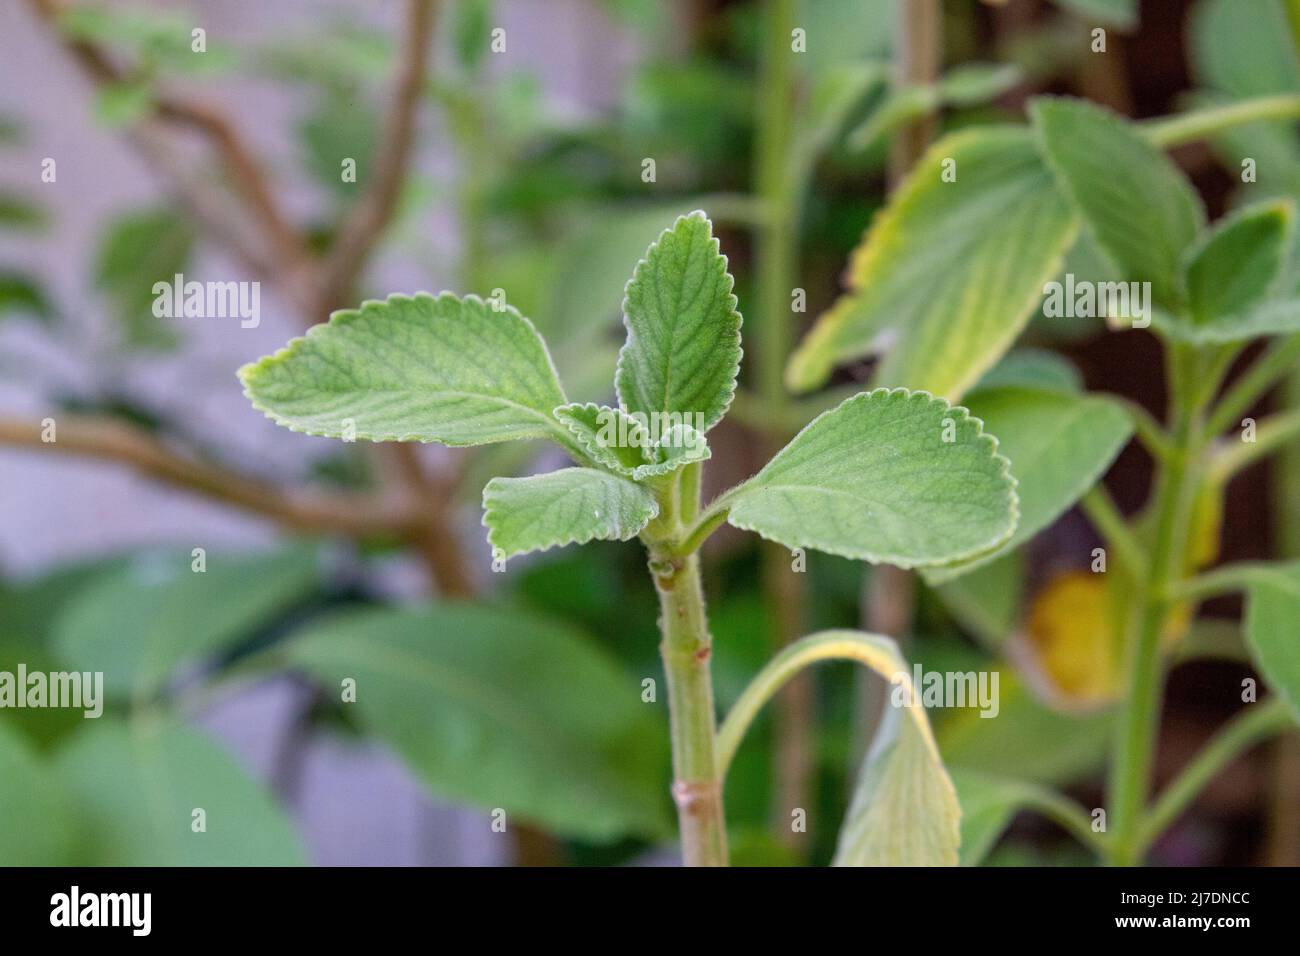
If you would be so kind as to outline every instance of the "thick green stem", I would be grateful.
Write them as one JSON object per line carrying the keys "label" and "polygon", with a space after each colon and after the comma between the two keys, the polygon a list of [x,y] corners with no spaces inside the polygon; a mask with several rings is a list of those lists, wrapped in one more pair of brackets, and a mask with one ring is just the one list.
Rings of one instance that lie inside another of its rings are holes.
{"label": "thick green stem", "polygon": [[1196,410],[1187,400],[1187,393],[1195,383],[1188,380],[1189,352],[1175,346],[1171,354],[1169,379],[1174,421],[1171,454],[1159,470],[1154,501],[1156,528],[1150,566],[1140,598],[1135,606],[1126,672],[1127,687],[1116,727],[1116,744],[1107,788],[1113,828],[1112,862],[1122,866],[1137,863],[1140,852],[1137,835],[1150,786],[1163,686],[1164,671],[1160,643],[1171,605],[1169,588],[1183,574],[1190,522],[1199,476],[1193,461],[1200,444],[1200,422]]}
{"label": "thick green stem", "polygon": [[713,701],[710,665],[711,645],[701,581],[698,555],[692,554],[685,557],[651,562],[661,609],[661,653],[665,668],[669,703],[674,775],[672,794],[677,807],[684,864],[688,866],[726,866],[727,860],[725,821],[722,797],[722,777],[715,758],[716,718]]}

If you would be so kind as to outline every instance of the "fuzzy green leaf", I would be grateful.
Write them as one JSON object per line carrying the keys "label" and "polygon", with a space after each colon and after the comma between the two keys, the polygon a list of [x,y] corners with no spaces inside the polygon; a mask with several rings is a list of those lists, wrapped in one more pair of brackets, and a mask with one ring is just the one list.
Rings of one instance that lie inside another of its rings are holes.
{"label": "fuzzy green leaf", "polygon": [[997,439],[984,433],[981,421],[925,392],[880,389],[855,396],[811,422],[755,476],[723,497],[730,523],[790,547],[808,547],[852,558],[907,567],[946,563],[972,557],[996,547],[1012,533],[1017,519],[1017,498],[1007,459],[997,452]]}
{"label": "fuzzy green leaf", "polygon": [[1192,185],[1172,161],[1119,116],[1103,108],[1081,100],[1048,97],[1036,99],[1029,108],[1044,157],[1100,247],[1127,281],[1150,281],[1155,301],[1167,304],[1180,302],[1179,278],[1184,254],[1195,241],[1204,224],[1204,210]]}
{"label": "fuzzy green leaf", "polygon": [[658,512],[658,505],[650,492],[627,479],[591,468],[566,468],[551,473],[524,478],[493,478],[483,491],[484,524],[488,529],[488,540],[495,554],[505,557],[572,543],[583,543],[596,539],[625,541],[635,537]]}
{"label": "fuzzy green leaf", "polygon": [[1254,661],[1271,688],[1286,700],[1296,719],[1300,723],[1300,564],[1293,563],[1262,570],[1253,575],[1247,589],[1248,596],[1245,620],[1246,642]]}
{"label": "fuzzy green leaf", "polygon": [[818,321],[792,357],[786,371],[787,383],[798,392],[823,385],[836,364],[873,354],[879,340],[893,339],[876,376],[877,384],[921,388],[957,401],[998,359],[1028,322],[1047,282],[1058,272],[1077,231],[1076,219],[1038,155],[1030,132],[1021,128],[989,127],[953,133],[932,146],[871,226],[849,265],[848,290]]}
{"label": "fuzzy green leaf", "polygon": [[677,424],[668,429],[655,445],[647,451],[651,461],[634,469],[632,476],[637,482],[669,473],[690,463],[703,461],[712,457],[706,438],[689,425]]}
{"label": "fuzzy green leaf", "polygon": [[672,832],[666,818],[668,771],[664,728],[656,710],[640,702],[638,678],[626,672],[603,650],[565,626],[543,619],[486,607],[445,604],[423,610],[370,610],[340,614],[314,625],[288,646],[289,657],[336,690],[344,677],[356,680],[356,706],[361,724],[391,746],[436,794],[488,808],[503,807],[509,820],[530,820],[567,835],[604,842],[629,832],[657,838]]}
{"label": "fuzzy green leaf", "polygon": [[1059,391],[1006,387],[977,392],[966,400],[971,413],[983,420],[986,428],[998,437],[999,451],[1010,460],[1020,501],[1020,519],[1013,535],[997,549],[962,564],[925,571],[926,580],[933,585],[942,583],[985,564],[1023,544],[1065,512],[1102,476],[1131,436],[1132,424],[1122,408],[1104,397],[1073,395]]}
{"label": "fuzzy green leaf", "polygon": [[655,242],[637,265],[625,292],[624,313],[628,335],[619,357],[616,384],[621,405],[630,413],[700,416],[698,430],[704,433],[723,417],[732,400],[741,355],[740,332],[741,319],[726,262],[704,213],[698,211],[682,217]]}
{"label": "fuzzy green leaf", "polygon": [[391,296],[385,301],[368,301],[356,310],[341,311],[273,355],[242,368],[239,373],[251,402],[271,419],[293,431],[336,438],[347,437],[377,441],[415,441],[465,445],[545,437],[571,442],[569,434],[551,413],[566,400],[546,347],[531,323],[510,306],[500,310],[473,295],[461,299],[448,293],[439,295]]}
{"label": "fuzzy green leaf", "polygon": [[570,429],[579,445],[597,463],[619,474],[631,477],[635,469],[649,463],[650,459],[646,451],[652,443],[647,429],[639,422],[621,410],[592,403],[572,403],[554,409],[555,416]]}
{"label": "fuzzy green leaf", "polygon": [[891,684],[877,732],[860,770],[853,798],[840,831],[833,866],[955,866],[958,861],[960,809],[955,791],[938,752],[918,690],[913,689],[906,664],[891,639],[856,632],[827,632],[827,636],[848,638],[869,646],[880,661],[868,664]]}

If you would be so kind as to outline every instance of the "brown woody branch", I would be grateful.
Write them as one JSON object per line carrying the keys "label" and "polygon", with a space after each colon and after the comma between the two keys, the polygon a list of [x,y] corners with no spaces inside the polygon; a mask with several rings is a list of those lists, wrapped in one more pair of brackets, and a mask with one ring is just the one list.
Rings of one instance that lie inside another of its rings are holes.
{"label": "brown woody branch", "polygon": [[174,450],[151,433],[121,421],[93,416],[60,415],[55,422],[54,442],[43,441],[41,423],[6,417],[0,418],[0,444],[31,448],[45,452],[75,454],[126,464],[141,474],[275,520],[290,529],[306,532],[333,532],[355,537],[387,533],[414,539],[422,524],[404,502],[389,502],[363,495],[289,492],[228,470],[210,462],[202,462]]}
{"label": "brown woody branch", "polygon": [[413,150],[415,123],[428,65],[428,52],[436,11],[434,0],[408,0],[400,62],[374,161],[376,166],[369,190],[351,209],[342,222],[326,258],[318,292],[320,309],[324,314],[337,307],[350,292],[381,235],[394,214]]}

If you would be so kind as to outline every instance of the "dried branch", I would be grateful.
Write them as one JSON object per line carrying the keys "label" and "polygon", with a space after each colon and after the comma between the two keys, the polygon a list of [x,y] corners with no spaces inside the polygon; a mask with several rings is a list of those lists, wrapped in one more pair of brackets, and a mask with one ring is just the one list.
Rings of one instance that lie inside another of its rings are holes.
{"label": "dried branch", "polygon": [[318,293],[319,308],[324,314],[337,307],[350,292],[396,208],[412,152],[415,122],[428,64],[428,53],[436,12],[435,0],[408,0],[400,62],[375,159],[376,167],[368,192],[354,205],[345,218],[326,257]]}
{"label": "dried branch", "polygon": [[0,444],[31,448],[44,452],[77,454],[126,464],[141,474],[272,519],[289,528],[306,532],[334,532],[358,538],[388,532],[412,539],[423,525],[405,502],[389,502],[362,495],[288,492],[212,464],[195,460],[172,449],[148,431],[117,420],[90,416],[60,415],[55,424],[55,441],[43,442],[41,423],[7,417],[0,418]]}

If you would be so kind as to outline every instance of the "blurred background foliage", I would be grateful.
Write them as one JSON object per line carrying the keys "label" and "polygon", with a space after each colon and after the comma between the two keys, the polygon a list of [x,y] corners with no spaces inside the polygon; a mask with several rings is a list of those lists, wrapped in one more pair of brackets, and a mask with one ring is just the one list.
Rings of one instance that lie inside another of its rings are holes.
{"label": "blurred background foliage", "polygon": [[[394,532],[305,534],[258,553],[210,546],[202,575],[183,527],[148,548],[90,558],[0,583],[0,670],[103,670],[107,710],[97,722],[65,710],[6,710],[0,717],[0,863],[303,863],[317,857],[295,826],[292,750],[279,756],[285,775],[259,781],[191,718],[210,700],[285,672],[313,689],[296,745],[319,733],[371,740],[396,753],[434,798],[505,813],[523,825],[507,857],[533,862],[618,863],[672,857],[665,705],[642,703],[642,680],[659,677],[654,603],[636,546],[604,544],[547,553],[494,575],[473,515],[486,477],[551,467],[553,452],[506,445],[423,461],[451,518],[443,529],[464,581],[434,580],[430,595],[395,595],[381,583],[393,561],[421,550]],[[756,172],[761,137],[764,4],[737,0],[591,0],[562,7],[634,48],[632,64],[592,110],[574,110],[547,93],[546,78],[490,51],[505,2],[450,0],[438,5],[431,67],[421,82],[417,130],[444,138],[450,162],[410,164],[381,243],[459,293],[500,290],[543,331],[574,400],[605,400],[621,335],[620,302],[630,268],[673,216],[698,206],[712,215],[736,276],[747,341],[760,296],[754,256],[764,214]],[[1020,119],[1023,99],[1040,91],[1080,93],[1140,118],[1201,102],[1298,89],[1300,73],[1280,0],[943,2],[942,74],[929,84],[893,80],[894,4],[885,0],[803,0],[793,19],[807,34],[782,186],[801,208],[791,238],[810,321],[836,298],[847,259],[886,194],[890,141],[911,123],[930,118],[942,129]],[[312,191],[300,228],[312,256],[328,257],[383,149],[387,101],[404,34],[347,12],[247,44],[209,35],[206,55],[191,52],[191,7],[76,4],[44,24],[68,43],[104,52],[120,70],[90,89],[97,123],[128,137],[153,119],[173,87],[200,93],[231,83],[293,104],[292,148],[271,177]],[[1096,542],[1073,511],[1008,555],[940,588],[919,587],[908,654],[929,669],[1000,671],[1000,718],[982,721],[974,710],[931,714],[949,765],[1058,785],[1096,806],[1108,727],[1108,694],[1096,694],[1096,597],[1069,585]],[[132,389],[137,364],[186,347],[185,323],[152,315],[152,282],[198,269],[197,253],[214,239],[168,195],[113,216],[90,243],[95,294],[110,333],[93,344],[90,379],[32,383],[48,415],[105,418],[226,468],[242,464],[222,442]],[[736,864],[795,865],[828,861],[861,744],[859,688],[838,666],[816,675],[808,834],[792,834],[774,793],[775,729],[766,717],[738,754],[726,791]],[[1154,347],[1109,341],[1098,324],[1037,317],[997,374],[1116,391],[1155,409],[1163,398],[1149,373]],[[1231,777],[1156,849],[1157,861],[1179,863],[1295,862],[1295,809],[1219,792],[1270,786],[1265,771]],[[773,636],[758,548],[724,532],[707,551],[718,704],[724,710],[771,652]],[[1233,131],[1218,156],[1196,147],[1177,153],[1216,213],[1235,204],[1233,156],[1259,156],[1260,183],[1270,194],[1300,196],[1300,148],[1293,125],[1262,123]],[[1300,469],[1292,455],[1274,503],[1260,474],[1247,474],[1226,504],[1234,527],[1274,529],[1275,542],[1249,532],[1221,546],[1238,558],[1300,551]],[[1226,672],[1245,674],[1231,602],[1201,638],[1223,653],[1174,673],[1167,734],[1200,741],[1223,716],[1196,709],[1198,688]],[[292,469],[252,465],[260,482],[362,495],[383,490],[385,463],[363,447],[333,447]],[[860,565],[811,553],[804,578],[805,630],[859,625],[869,584]],[[56,344],[78,342],[84,317],[64,310],[39,273],[0,265],[0,322],[34,324]],[[745,477],[761,459],[768,410],[741,408],[716,439],[709,480],[717,488]],[[1018,820],[989,863],[1083,864],[1086,855],[1048,822]],[[31,170],[0,178],[0,229],[11,238],[54,228]],[[1108,476],[1116,500],[1131,509],[1143,498],[1150,463],[1131,447]],[[426,231],[431,208],[455,221],[450,248]],[[1066,270],[1095,276],[1097,256],[1080,241]],[[355,300],[392,291],[374,269],[352,290]],[[201,155],[182,161],[200,179],[229,175]],[[24,140],[22,122],[0,121],[0,151]],[[193,807],[207,810],[206,840],[187,829]],[[340,179],[340,157],[356,159],[360,186]],[[1107,56],[1090,55],[1091,29],[1107,30]],[[838,374],[839,388],[866,378],[866,364]],[[798,425],[817,409],[793,402],[784,411]],[[339,701],[344,679],[357,680],[356,704]],[[642,181],[644,158],[655,159],[655,182]],[[510,53],[530,41],[511,31]],[[0,462],[32,451],[0,449]]]}

